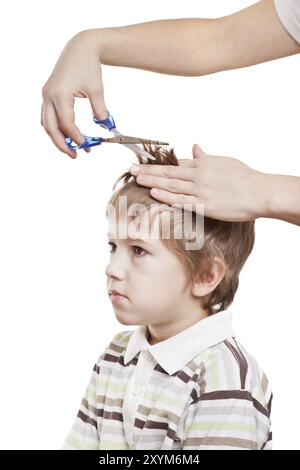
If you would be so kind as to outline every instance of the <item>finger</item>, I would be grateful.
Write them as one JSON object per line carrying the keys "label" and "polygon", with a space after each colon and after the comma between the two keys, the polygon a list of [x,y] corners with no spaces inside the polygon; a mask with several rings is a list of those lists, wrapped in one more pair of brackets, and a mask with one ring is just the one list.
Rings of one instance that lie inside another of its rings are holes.
{"label": "finger", "polygon": [[156,176],[142,175],[138,175],[136,180],[138,184],[146,187],[163,189],[164,190],[175,193],[191,194],[195,194],[195,184],[189,181],[185,181],[173,178],[173,179],[164,178]]}
{"label": "finger", "polygon": [[51,101],[44,103],[43,110],[43,126],[45,130],[57,148],[64,153],[68,154],[72,158],[76,158],[77,155],[75,150],[70,150],[65,141],[65,137],[58,127],[56,112]]}
{"label": "finger", "polygon": [[186,209],[190,211],[201,213],[203,212],[203,205],[197,197],[183,194],[176,194],[156,188],[150,190],[151,196],[157,200],[164,203],[177,208]]}
{"label": "finger", "polygon": [[57,115],[58,124],[61,131],[66,137],[70,137],[77,145],[81,145],[84,141],[84,138],[78,128],[75,124],[75,116],[74,107],[75,99],[73,95],[69,94],[56,97],[53,101]]}
{"label": "finger", "polygon": [[178,159],[179,165],[182,167],[190,168],[194,168],[195,167],[195,163],[194,160],[190,159]]}
{"label": "finger", "polygon": [[103,120],[107,117],[108,113],[104,100],[103,92],[103,88],[99,88],[96,90],[88,94],[88,98],[89,98],[93,113],[97,119]]}
{"label": "finger", "polygon": [[208,155],[203,152],[203,151],[198,144],[195,144],[192,149],[193,158],[196,159],[198,159],[206,155]]}
{"label": "finger", "polygon": [[193,181],[193,172],[190,167],[186,168],[181,166],[167,165],[139,164],[141,165],[133,165],[130,170],[132,175],[145,175],[158,176],[162,178],[170,178],[170,179],[174,178],[187,181]]}

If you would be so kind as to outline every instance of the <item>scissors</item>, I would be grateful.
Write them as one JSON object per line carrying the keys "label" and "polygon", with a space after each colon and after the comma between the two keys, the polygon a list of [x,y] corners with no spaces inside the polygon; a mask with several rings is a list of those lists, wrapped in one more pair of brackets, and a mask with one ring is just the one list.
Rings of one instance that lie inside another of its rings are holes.
{"label": "scissors", "polygon": [[115,137],[109,138],[95,137],[91,137],[84,135],[83,136],[85,140],[81,145],[73,145],[73,140],[69,137],[65,138],[66,143],[71,150],[75,150],[80,149],[87,148],[99,145],[103,143],[118,143],[123,145],[135,152],[136,154],[144,156],[148,159],[155,160],[155,157],[154,157],[136,144],[143,144],[143,143],[155,145],[168,145],[168,143],[146,139],[139,138],[128,136],[122,134],[116,129],[116,125],[113,117],[109,112],[108,115],[104,120],[97,119],[93,114],[93,121],[97,124],[113,133]]}

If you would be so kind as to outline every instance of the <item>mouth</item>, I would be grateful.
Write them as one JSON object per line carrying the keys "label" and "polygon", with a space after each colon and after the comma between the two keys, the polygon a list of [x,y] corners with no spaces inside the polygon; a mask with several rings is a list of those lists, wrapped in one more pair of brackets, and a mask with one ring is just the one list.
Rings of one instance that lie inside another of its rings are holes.
{"label": "mouth", "polygon": [[109,292],[109,296],[111,301],[114,302],[119,302],[128,299],[127,296],[126,296],[118,291],[114,290],[115,289],[110,289]]}

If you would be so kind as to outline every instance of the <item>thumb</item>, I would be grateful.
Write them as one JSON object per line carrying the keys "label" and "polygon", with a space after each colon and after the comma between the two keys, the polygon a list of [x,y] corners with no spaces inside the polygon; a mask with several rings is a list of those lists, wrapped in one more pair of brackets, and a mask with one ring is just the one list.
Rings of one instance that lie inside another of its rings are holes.
{"label": "thumb", "polygon": [[192,150],[193,157],[194,159],[198,159],[204,156],[205,155],[206,155],[203,151],[198,144],[194,144]]}

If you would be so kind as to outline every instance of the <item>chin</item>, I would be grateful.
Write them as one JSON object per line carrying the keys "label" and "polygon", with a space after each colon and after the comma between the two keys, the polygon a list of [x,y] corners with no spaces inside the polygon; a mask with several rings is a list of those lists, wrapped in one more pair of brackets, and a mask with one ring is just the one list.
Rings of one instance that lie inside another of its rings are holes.
{"label": "chin", "polygon": [[127,313],[129,312],[123,313],[125,314],[121,313],[115,312],[115,316],[118,322],[124,325],[135,325],[138,323],[133,321],[133,318],[130,318],[130,314]]}

